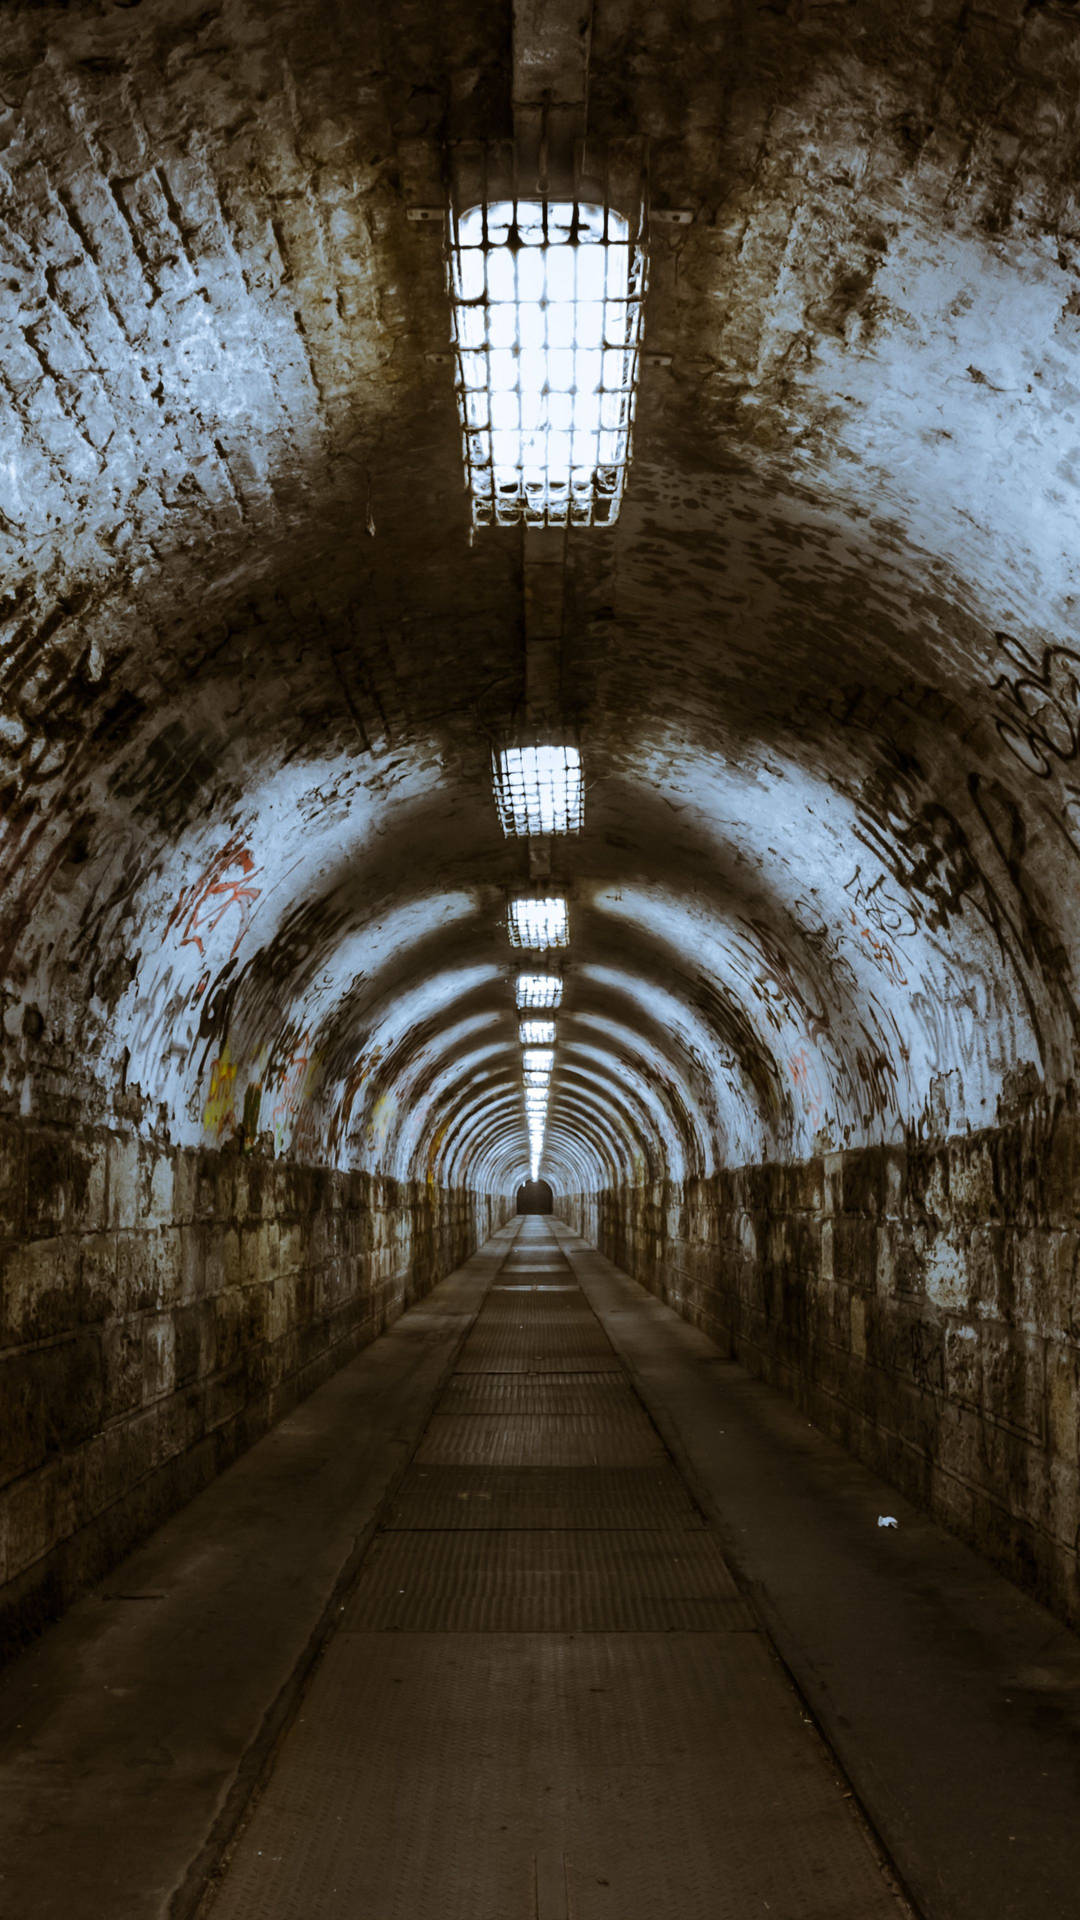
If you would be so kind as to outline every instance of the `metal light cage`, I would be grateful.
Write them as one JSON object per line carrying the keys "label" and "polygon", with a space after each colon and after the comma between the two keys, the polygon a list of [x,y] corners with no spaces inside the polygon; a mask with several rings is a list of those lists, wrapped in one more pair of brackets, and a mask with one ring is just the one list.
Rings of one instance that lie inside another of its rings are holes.
{"label": "metal light cage", "polygon": [[569,943],[569,927],[567,901],[561,896],[522,895],[511,898],[508,904],[508,930],[511,943],[514,947],[540,952],[566,947]]}
{"label": "metal light cage", "polygon": [[493,754],[493,783],[499,819],[505,836],[522,838],[577,834],[582,829],[584,782],[580,749],[568,742],[515,741],[498,747]]}
{"label": "metal light cage", "polygon": [[519,1038],[523,1048],[550,1046],[554,1045],[556,1034],[556,1023],[552,1020],[529,1019],[519,1023]]}
{"label": "metal light cage", "polygon": [[545,973],[522,973],[517,976],[515,988],[517,1009],[557,1009],[561,1004],[563,992],[563,983],[559,974]]}
{"label": "metal light cage", "polygon": [[522,179],[511,147],[489,145],[455,148],[451,199],[449,276],[453,310],[458,399],[474,525],[609,525],[618,517],[630,455],[647,275],[644,177],[639,143],[575,154],[572,167],[551,175],[545,163]]}

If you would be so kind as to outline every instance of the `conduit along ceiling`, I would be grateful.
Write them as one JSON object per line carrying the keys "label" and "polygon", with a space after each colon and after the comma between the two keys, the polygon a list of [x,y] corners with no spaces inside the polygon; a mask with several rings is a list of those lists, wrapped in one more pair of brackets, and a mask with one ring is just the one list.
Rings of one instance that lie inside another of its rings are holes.
{"label": "conduit along ceiling", "polygon": [[[1080,774],[1076,771],[1080,527],[1080,16],[1055,0],[978,9],[598,1],[593,12],[505,0],[74,0],[4,9],[4,1096],[9,1110],[509,1192],[533,1163],[561,1190],[988,1124],[1022,1094],[1066,1088],[1075,1073]],[[575,281],[577,340],[532,332],[513,313],[513,272],[564,293],[601,221],[610,278]],[[488,163],[509,295],[484,305],[482,224],[453,196]],[[516,900],[559,901],[566,944],[514,947]],[[488,417],[463,362],[487,349],[502,368]],[[542,833],[520,824],[527,781],[549,781]],[[464,232],[480,249],[455,282],[448,239]],[[544,203],[560,208],[543,281]]]}

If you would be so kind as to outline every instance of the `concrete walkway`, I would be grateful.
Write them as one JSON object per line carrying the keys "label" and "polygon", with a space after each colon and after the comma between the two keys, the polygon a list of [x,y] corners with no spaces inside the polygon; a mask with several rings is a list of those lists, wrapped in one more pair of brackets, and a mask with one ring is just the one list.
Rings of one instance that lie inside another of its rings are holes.
{"label": "concrete walkway", "polygon": [[714,1347],[556,1223],[516,1221],[186,1508],[0,1679],[0,1920],[179,1920],[200,1910],[216,1919],[438,1920],[742,1920],[761,1911],[790,1920],[886,1920],[905,1911],[816,1720],[925,1920],[1073,1920],[1080,1909],[1080,1643],[816,1432],[786,1402],[719,1358]]}
{"label": "concrete walkway", "polygon": [[516,1221],[291,1414],[177,1515],[0,1677],[0,1920],[179,1920],[193,1912],[224,1842],[234,1829],[274,1740],[294,1709],[307,1675],[357,1571],[380,1509],[414,1452],[444,1377],[518,1228]]}
{"label": "concrete walkway", "polygon": [[[1076,1920],[1080,1913],[1080,1639],[811,1425],[789,1401],[721,1358],[713,1344],[558,1223],[558,1239],[679,1465],[717,1526],[727,1554],[925,1920]],[[881,1515],[896,1517],[897,1529],[878,1528]]]}

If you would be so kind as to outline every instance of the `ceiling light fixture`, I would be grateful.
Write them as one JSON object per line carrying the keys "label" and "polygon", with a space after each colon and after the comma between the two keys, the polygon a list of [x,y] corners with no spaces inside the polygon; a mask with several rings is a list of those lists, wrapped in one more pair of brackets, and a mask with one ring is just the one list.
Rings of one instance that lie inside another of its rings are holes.
{"label": "ceiling light fixture", "polygon": [[567,903],[563,897],[521,896],[510,900],[508,923],[511,944],[516,947],[542,951],[567,946],[569,938]]}
{"label": "ceiling light fixture", "polygon": [[517,975],[516,986],[516,1004],[519,1009],[555,1009],[561,1004],[563,987],[561,977],[553,974],[522,974]]}
{"label": "ceiling light fixture", "polygon": [[506,837],[540,837],[580,833],[583,817],[583,782],[581,758],[577,748],[569,745],[539,744],[507,747],[496,752],[493,759],[495,797],[501,826]]}
{"label": "ceiling light fixture", "polygon": [[646,280],[646,262],[640,222],[636,231],[611,207],[581,200],[495,199],[451,215],[451,279],[459,400],[474,524],[612,524],[618,516],[629,458]]}
{"label": "ceiling light fixture", "polygon": [[556,1026],[554,1020],[543,1020],[531,1019],[520,1022],[519,1035],[522,1045],[526,1047],[549,1045],[555,1042]]}
{"label": "ceiling light fixture", "polygon": [[531,1048],[526,1048],[523,1054],[523,1066],[526,1071],[538,1070],[550,1075],[554,1062],[554,1050],[550,1047]]}

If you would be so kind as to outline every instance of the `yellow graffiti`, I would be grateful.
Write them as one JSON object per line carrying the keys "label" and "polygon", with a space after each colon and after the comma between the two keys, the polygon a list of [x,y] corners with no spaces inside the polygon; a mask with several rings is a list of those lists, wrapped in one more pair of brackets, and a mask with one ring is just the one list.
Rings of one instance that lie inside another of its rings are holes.
{"label": "yellow graffiti", "polygon": [[394,1114],[396,1103],[391,1093],[383,1093],[376,1099],[372,1108],[366,1131],[366,1143],[369,1149],[380,1150],[385,1143]]}
{"label": "yellow graffiti", "polygon": [[203,1117],[204,1128],[219,1137],[230,1125],[235,1126],[235,1085],[237,1074],[237,1065],[230,1060],[227,1044],[212,1065],[209,1094]]}
{"label": "yellow graffiti", "polygon": [[435,1164],[449,1128],[449,1122],[444,1122],[435,1131],[428,1149],[426,1179],[429,1186],[435,1186]]}

